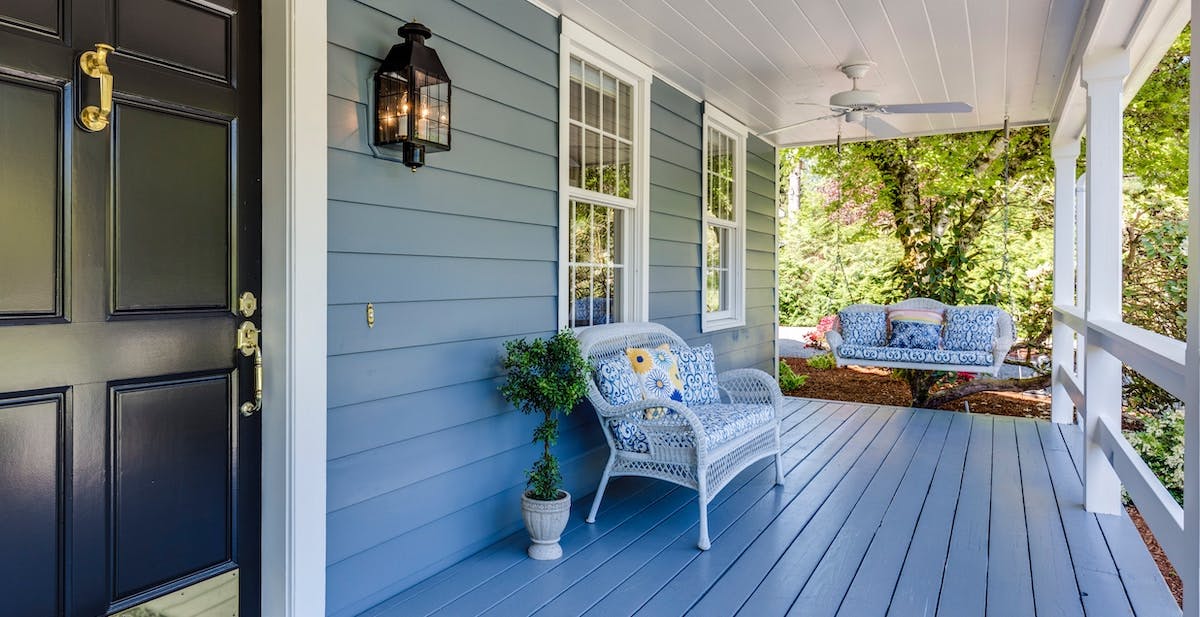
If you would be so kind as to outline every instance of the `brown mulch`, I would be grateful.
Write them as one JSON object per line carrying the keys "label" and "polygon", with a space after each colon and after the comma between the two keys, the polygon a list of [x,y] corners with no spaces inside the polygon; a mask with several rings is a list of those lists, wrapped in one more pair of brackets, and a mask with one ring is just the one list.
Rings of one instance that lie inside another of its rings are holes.
{"label": "brown mulch", "polygon": [[[811,368],[802,358],[783,358],[796,373],[809,376],[804,386],[784,394],[819,399],[887,405],[910,406],[913,398],[906,382],[892,377],[888,369],[871,367],[855,367],[820,370]],[[1050,397],[1023,393],[996,392],[976,394],[942,406],[946,410],[964,411],[964,402],[969,402],[971,411],[976,413],[1044,419],[1050,419]],[[1182,606],[1183,583],[1135,506],[1130,503],[1127,507],[1128,513],[1147,546],[1170,590]],[[1123,424],[1129,425],[1138,421],[1125,415]]]}
{"label": "brown mulch", "polygon": [[[797,374],[808,375],[808,381],[799,389],[785,394],[820,399],[888,405],[907,406],[912,405],[912,395],[906,382],[892,377],[888,369],[871,367],[854,367],[819,370],[809,367],[806,361],[798,358],[784,358]],[[976,394],[944,405],[942,409],[960,411],[965,410],[965,403],[969,403],[971,412],[1009,416],[1046,419],[1050,418],[1050,398],[1024,393],[997,392]]]}
{"label": "brown mulch", "polygon": [[1126,509],[1134,524],[1146,544],[1158,567],[1168,587],[1178,603],[1182,606],[1183,600],[1183,583],[1159,543],[1153,535],[1145,521],[1138,511],[1135,505],[1131,503],[1126,505]]}

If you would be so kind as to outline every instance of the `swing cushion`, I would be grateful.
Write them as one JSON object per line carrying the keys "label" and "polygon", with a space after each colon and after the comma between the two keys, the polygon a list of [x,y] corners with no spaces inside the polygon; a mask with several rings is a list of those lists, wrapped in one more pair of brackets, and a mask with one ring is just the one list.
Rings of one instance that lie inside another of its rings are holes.
{"label": "swing cushion", "polygon": [[872,347],[844,344],[837,349],[842,358],[875,361],[902,362],[924,364],[958,365],[987,367],[993,363],[994,356],[991,352],[975,351],[963,351],[943,349],[925,349],[890,347]]}
{"label": "swing cushion", "polygon": [[891,334],[888,346],[896,348],[934,350],[940,346],[943,315],[941,311],[921,309],[896,309],[888,313],[891,329]]}
{"label": "swing cushion", "polygon": [[996,309],[979,307],[947,308],[944,344],[945,349],[960,351],[991,351],[996,343],[998,315]]}
{"label": "swing cushion", "polygon": [[842,336],[845,344],[866,346],[882,347],[887,345],[887,314],[881,309],[873,311],[858,310],[854,311],[842,311],[839,315]]}

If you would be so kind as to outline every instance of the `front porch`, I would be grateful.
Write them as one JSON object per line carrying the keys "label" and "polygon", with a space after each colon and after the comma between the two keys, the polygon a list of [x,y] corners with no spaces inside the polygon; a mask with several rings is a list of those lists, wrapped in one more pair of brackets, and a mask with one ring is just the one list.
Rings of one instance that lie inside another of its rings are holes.
{"label": "front porch", "polygon": [[776,489],[770,460],[754,465],[727,486],[710,505],[711,550],[695,550],[695,493],[666,483],[627,478],[614,481],[594,526],[582,523],[591,496],[578,499],[563,541],[564,559],[537,563],[525,556],[526,534],[521,530],[364,613],[373,617],[421,615],[626,615],[850,615],[1009,615],[1168,616],[1180,611],[1128,516],[1095,515],[1083,509],[1082,438],[1080,426],[993,416],[791,398],[782,421],[787,485]]}

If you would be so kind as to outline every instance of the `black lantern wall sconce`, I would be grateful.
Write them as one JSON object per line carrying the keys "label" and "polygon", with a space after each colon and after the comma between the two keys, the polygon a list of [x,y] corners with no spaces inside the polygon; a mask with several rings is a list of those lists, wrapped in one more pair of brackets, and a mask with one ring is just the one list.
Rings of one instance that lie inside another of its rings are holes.
{"label": "black lantern wall sconce", "polygon": [[434,49],[425,46],[424,41],[432,35],[431,29],[417,22],[410,22],[401,27],[398,32],[406,40],[393,46],[374,77],[374,109],[375,133],[373,143],[376,150],[399,151],[402,163],[414,171],[424,165],[427,152],[449,151],[451,136],[451,81]]}

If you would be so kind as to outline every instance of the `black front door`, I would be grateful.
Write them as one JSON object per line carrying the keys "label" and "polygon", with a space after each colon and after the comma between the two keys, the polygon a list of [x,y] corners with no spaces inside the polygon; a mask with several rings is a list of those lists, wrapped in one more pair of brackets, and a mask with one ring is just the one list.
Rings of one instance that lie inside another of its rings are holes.
{"label": "black front door", "polygon": [[257,307],[239,303],[242,293],[260,295],[260,69],[259,8],[257,0],[0,0],[0,614],[27,617],[108,615],[127,611],[140,615],[255,615],[259,605],[260,420],[252,404],[242,414],[241,405],[254,397],[254,355],[235,352],[236,330],[245,322],[260,323]]}

